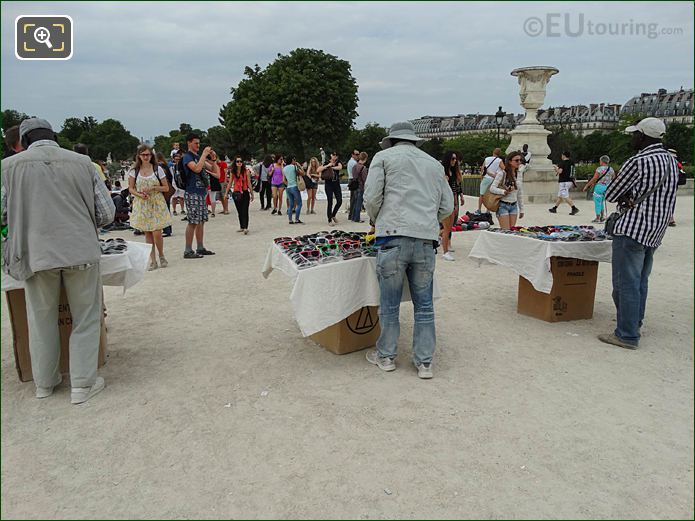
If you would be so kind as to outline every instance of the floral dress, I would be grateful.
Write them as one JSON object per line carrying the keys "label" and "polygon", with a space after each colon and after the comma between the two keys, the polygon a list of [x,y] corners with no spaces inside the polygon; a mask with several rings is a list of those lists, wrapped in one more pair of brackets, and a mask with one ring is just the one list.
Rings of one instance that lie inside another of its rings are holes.
{"label": "floral dress", "polygon": [[[149,196],[146,200],[136,196],[133,199],[133,206],[130,217],[130,225],[135,229],[145,232],[161,230],[171,225],[171,216],[162,192],[151,190]],[[166,179],[163,169],[159,168],[156,177],[154,174],[149,176],[138,175],[137,178],[134,171],[129,172],[129,176],[136,178],[135,187],[138,192],[142,191],[144,187],[149,187],[153,189],[161,184],[158,179]]]}

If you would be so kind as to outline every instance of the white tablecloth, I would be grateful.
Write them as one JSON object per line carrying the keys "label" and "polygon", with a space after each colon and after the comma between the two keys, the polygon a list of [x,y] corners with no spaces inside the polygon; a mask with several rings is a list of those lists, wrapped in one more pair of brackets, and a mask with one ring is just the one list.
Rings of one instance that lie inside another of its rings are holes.
{"label": "white tablecloth", "polygon": [[544,241],[537,239],[487,231],[483,231],[478,237],[468,257],[501,265],[510,268],[519,275],[530,281],[536,290],[545,293],[550,293],[553,285],[553,278],[550,269],[550,257],[557,257],[573,258],[610,263],[612,255],[612,241],[590,241],[582,242]]}
{"label": "white tablecloth", "polygon": [[[148,265],[151,245],[135,242],[127,242],[128,247],[125,253],[113,255],[102,255],[100,261],[100,268],[103,286],[122,286],[125,291],[142,280]],[[2,275],[2,291],[6,291],[24,288],[24,282],[14,279],[3,272]]]}
{"label": "white tablecloth", "polygon": [[[295,316],[303,336],[309,336],[339,322],[365,306],[378,306],[380,301],[380,292],[376,272],[376,257],[364,257],[322,265],[302,270],[298,269],[292,260],[284,254],[281,248],[274,244],[268,250],[262,272],[266,279],[275,268],[292,279],[294,283],[290,299]],[[402,302],[411,300],[407,281],[403,289]],[[439,298],[439,290],[435,276],[433,287],[434,298]]]}

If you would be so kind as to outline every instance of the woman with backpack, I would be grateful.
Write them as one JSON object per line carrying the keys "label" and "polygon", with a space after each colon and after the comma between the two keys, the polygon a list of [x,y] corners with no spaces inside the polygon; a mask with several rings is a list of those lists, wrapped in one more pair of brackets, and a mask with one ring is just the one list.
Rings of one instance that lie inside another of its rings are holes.
{"label": "woman with backpack", "polygon": [[162,230],[171,224],[171,217],[164,196],[169,190],[169,185],[164,171],[158,166],[156,158],[152,150],[148,145],[142,144],[137,148],[134,168],[128,172],[128,180],[129,192],[133,197],[133,201],[130,222],[131,227],[144,232],[147,244],[152,244],[149,269],[151,271],[158,268],[155,253],[155,248],[159,253],[160,267],[165,268],[169,265],[163,253],[163,243]]}
{"label": "woman with backpack", "polygon": [[237,210],[240,226],[237,232],[241,232],[247,235],[249,222],[249,206],[254,197],[253,195],[251,173],[246,167],[241,157],[236,155],[234,163],[231,167],[230,172],[230,177],[224,197],[227,198],[231,189],[233,201]]}

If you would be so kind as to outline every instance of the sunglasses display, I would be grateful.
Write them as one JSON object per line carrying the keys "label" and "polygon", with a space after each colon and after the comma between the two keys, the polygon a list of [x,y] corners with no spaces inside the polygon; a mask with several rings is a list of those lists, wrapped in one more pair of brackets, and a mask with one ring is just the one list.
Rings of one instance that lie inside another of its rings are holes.
{"label": "sunglasses display", "polygon": [[602,229],[596,229],[592,226],[555,225],[557,226],[540,226],[524,227],[516,226],[508,230],[492,228],[488,231],[499,233],[515,235],[547,241],[560,241],[567,242],[580,241],[585,242],[610,240],[613,238]]}
{"label": "sunglasses display", "polygon": [[304,269],[330,263],[350,260],[363,257],[375,257],[379,249],[373,245],[374,236],[367,237],[367,232],[349,232],[338,230],[332,230],[331,232],[325,231],[294,237],[277,237],[273,241],[294,263],[298,269]]}

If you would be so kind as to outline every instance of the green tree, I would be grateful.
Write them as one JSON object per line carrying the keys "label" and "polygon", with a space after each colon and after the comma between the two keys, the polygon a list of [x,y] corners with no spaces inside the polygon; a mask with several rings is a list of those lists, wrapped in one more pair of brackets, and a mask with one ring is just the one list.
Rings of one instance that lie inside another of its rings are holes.
{"label": "green tree", "polygon": [[137,147],[140,143],[139,139],[131,135],[129,131],[123,126],[121,122],[114,119],[107,119],[96,125],[91,131],[83,133],[80,140],[89,146],[90,156],[94,159],[105,160],[110,152],[113,160],[119,160],[133,157]]}
{"label": "green tree", "polygon": [[348,157],[351,151],[355,149],[366,152],[369,156],[369,162],[377,152],[381,150],[380,142],[388,133],[387,129],[374,122],[366,123],[364,129],[351,129],[345,144],[343,157]]}
{"label": "green tree", "polygon": [[278,54],[278,58],[263,70],[258,66],[245,68],[245,77],[236,88],[231,88],[232,100],[221,108],[220,118],[230,133],[233,143],[251,148],[260,146],[266,153],[271,145],[281,147],[287,152],[303,158],[308,152],[322,147],[339,149],[344,145],[357,113],[357,85],[348,62],[319,50],[299,48],[286,55]]}
{"label": "green tree", "polygon": [[7,109],[2,111],[2,120],[1,127],[3,131],[7,130],[9,128],[20,124],[23,120],[31,118],[26,114],[13,109]]}
{"label": "green tree", "polygon": [[678,156],[681,161],[692,163],[693,157],[693,129],[681,123],[672,123],[667,126],[667,130],[664,136],[663,141],[666,148],[674,149],[678,152]]}
{"label": "green tree", "polygon": [[442,160],[445,152],[444,147],[444,140],[440,138],[434,138],[426,141],[421,147],[421,149],[433,157],[438,160]]}
{"label": "green tree", "polygon": [[219,158],[222,158],[233,155],[237,152],[236,147],[233,146],[229,132],[224,126],[218,125],[208,129],[206,134],[208,143],[216,152]]}
{"label": "green tree", "polygon": [[498,147],[505,151],[510,142],[510,138],[502,137],[498,143],[495,132],[484,132],[486,133],[469,134],[465,134],[449,140],[445,140],[443,144],[443,151],[455,151],[459,155],[459,159],[462,165],[476,166],[481,165],[486,157],[490,156],[493,150]]}

